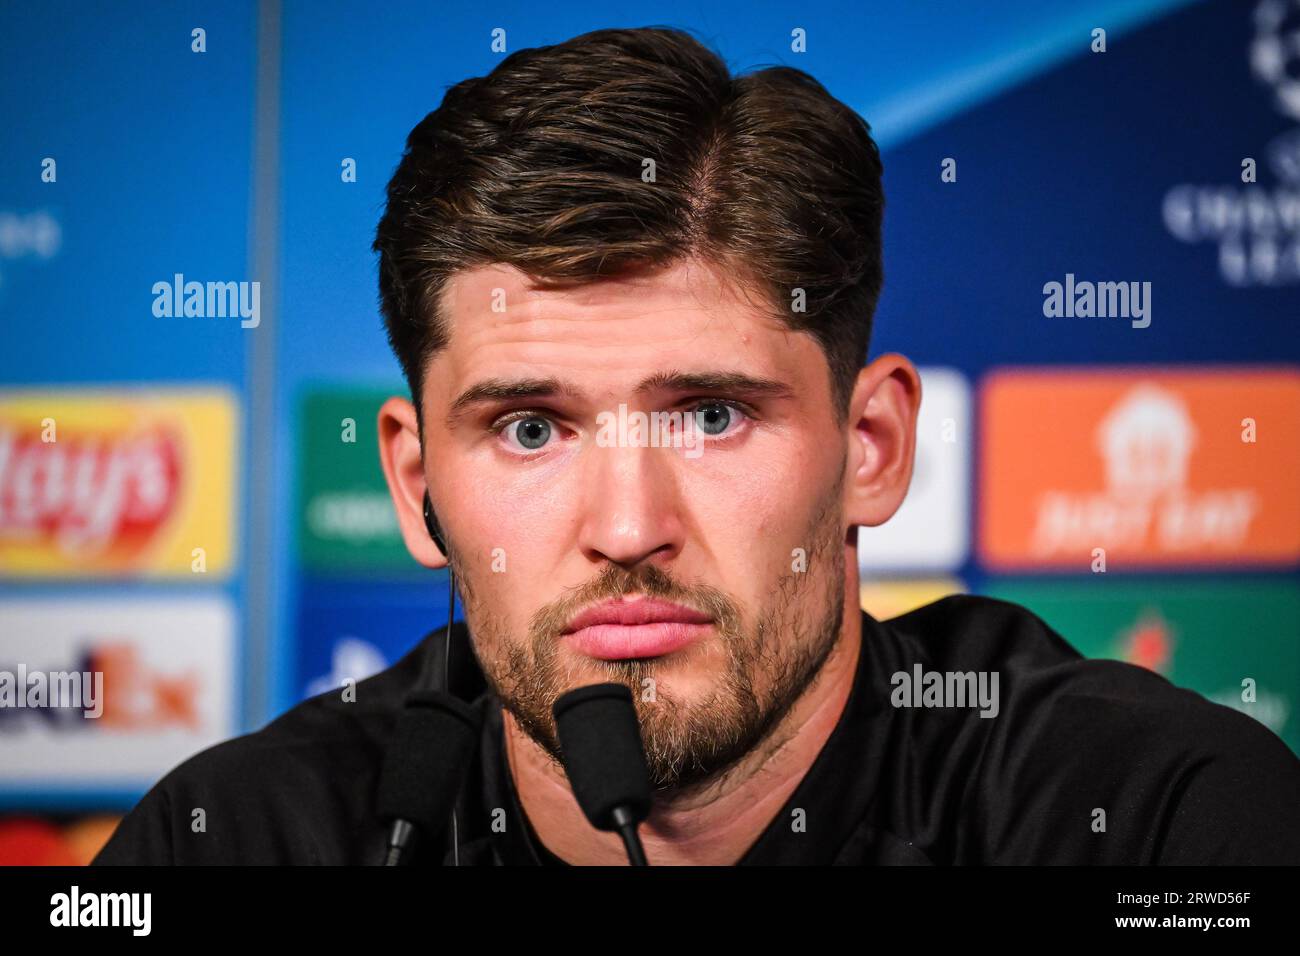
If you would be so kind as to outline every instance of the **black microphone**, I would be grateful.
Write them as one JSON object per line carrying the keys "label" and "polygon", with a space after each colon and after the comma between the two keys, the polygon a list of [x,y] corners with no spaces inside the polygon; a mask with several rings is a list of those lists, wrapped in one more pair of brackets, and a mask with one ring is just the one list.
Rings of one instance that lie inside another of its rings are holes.
{"label": "black microphone", "polygon": [[403,852],[414,844],[418,834],[430,839],[437,836],[452,813],[464,776],[479,741],[482,719],[480,712],[470,705],[448,693],[439,691],[415,691],[407,697],[397,723],[393,741],[386,753],[379,786],[378,807],[381,819],[392,822],[384,865],[400,865]]}
{"label": "black microphone", "polygon": [[588,820],[596,829],[620,833],[631,865],[644,867],[647,863],[636,826],[648,816],[651,805],[651,790],[646,759],[630,690],[622,684],[606,683],[578,688],[563,695],[554,702],[553,710],[565,771],[577,800]]}

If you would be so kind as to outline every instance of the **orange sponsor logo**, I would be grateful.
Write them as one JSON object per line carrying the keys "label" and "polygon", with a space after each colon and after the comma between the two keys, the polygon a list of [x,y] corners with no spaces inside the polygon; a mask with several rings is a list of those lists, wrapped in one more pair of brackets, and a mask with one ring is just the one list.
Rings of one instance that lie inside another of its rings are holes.
{"label": "orange sponsor logo", "polygon": [[1048,567],[1086,570],[1148,565],[1287,564],[1300,560],[1300,371],[1270,369],[1163,370],[1138,368],[1121,370],[1002,371],[991,376],[983,391],[980,477],[980,553],[985,564],[1000,568]]}
{"label": "orange sponsor logo", "polygon": [[199,675],[192,671],[176,675],[163,674],[150,669],[141,661],[138,649],[128,642],[102,644],[91,653],[89,670],[102,672],[104,676],[104,710],[101,719],[103,726],[129,730],[152,729],[176,725],[192,730],[202,730],[196,703],[201,687]]}

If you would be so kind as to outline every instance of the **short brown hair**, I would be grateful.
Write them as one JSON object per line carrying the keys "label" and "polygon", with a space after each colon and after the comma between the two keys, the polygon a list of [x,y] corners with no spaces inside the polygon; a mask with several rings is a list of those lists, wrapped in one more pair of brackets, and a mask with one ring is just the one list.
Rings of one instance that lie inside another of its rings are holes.
{"label": "short brown hair", "polygon": [[[865,361],[875,307],[881,290],[882,163],[867,124],[807,73],[788,67],[772,67],[733,77],[720,57],[684,31],[662,28],[597,30],[556,45],[515,51],[485,77],[467,79],[449,88],[441,105],[414,128],[387,190],[387,205],[372,248],[379,253],[380,302],[389,338],[420,412],[424,365],[447,341],[447,326],[438,309],[440,294],[454,272],[482,264],[509,263],[542,285],[579,283],[697,255],[760,289],[767,306],[786,326],[814,334],[828,359],[833,396],[843,417],[857,373]],[[655,160],[655,182],[642,181],[644,159]],[[794,289],[804,289],[805,312],[792,311]]]}

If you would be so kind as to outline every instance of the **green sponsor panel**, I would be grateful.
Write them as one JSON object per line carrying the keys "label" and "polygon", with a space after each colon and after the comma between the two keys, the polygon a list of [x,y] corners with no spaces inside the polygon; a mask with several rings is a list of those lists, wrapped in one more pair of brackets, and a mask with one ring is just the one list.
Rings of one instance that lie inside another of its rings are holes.
{"label": "green sponsor panel", "polygon": [[389,389],[318,388],[303,392],[299,407],[298,538],[299,557],[304,567],[314,572],[374,572],[386,575],[420,570],[404,546],[378,457],[377,416],[380,406],[393,394],[406,394],[400,382]]}
{"label": "green sponsor panel", "polygon": [[[990,596],[1025,605],[1086,656],[1123,660],[1151,668],[1176,684],[1257,718],[1300,754],[1300,720],[1295,711],[1300,698],[1300,586],[1293,582],[1245,580],[1150,580],[1071,583],[991,579],[983,590]],[[1254,701],[1243,700],[1246,679],[1254,680]]]}

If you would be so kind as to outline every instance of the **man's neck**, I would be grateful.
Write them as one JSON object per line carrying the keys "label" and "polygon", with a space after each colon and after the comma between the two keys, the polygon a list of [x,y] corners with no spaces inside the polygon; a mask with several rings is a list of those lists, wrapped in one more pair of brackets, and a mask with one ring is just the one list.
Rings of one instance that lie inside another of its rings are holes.
{"label": "man's neck", "polygon": [[[839,637],[816,678],[763,743],[714,783],[702,789],[665,799],[660,795],[639,832],[651,865],[731,865],[738,861],[774,819],[808,771],[838,723],[853,687],[861,646],[861,617],[855,587],[846,603]],[[523,809],[547,849],[570,863],[584,865],[619,865],[627,861],[620,837],[595,830],[585,819],[560,768],[516,723],[508,712],[502,713],[508,765]]]}

